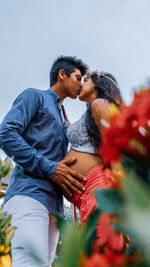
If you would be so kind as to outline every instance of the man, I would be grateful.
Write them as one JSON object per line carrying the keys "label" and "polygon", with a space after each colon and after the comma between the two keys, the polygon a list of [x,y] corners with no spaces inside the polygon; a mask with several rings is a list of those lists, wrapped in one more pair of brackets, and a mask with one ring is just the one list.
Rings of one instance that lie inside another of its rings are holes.
{"label": "man", "polygon": [[[68,125],[65,116],[64,111],[61,107],[62,101],[67,97],[75,99],[79,93],[81,86],[81,77],[87,70],[87,65],[75,57],[66,57],[60,56],[54,63],[50,72],[50,88],[46,91],[32,88],[26,90],[17,97],[13,105],[0,126],[0,143],[1,147],[10,158],[11,156],[16,163],[14,171],[10,180],[5,199],[4,209],[7,213],[12,214],[12,225],[17,227],[12,243],[12,266],[17,267],[38,266],[36,261],[34,262],[29,250],[37,254],[39,266],[44,267],[48,266],[53,260],[58,239],[59,234],[55,224],[55,219],[54,215],[57,213],[63,214],[63,199],[60,187],[71,196],[72,192],[76,192],[80,193],[84,188],[79,181],[85,180],[83,176],[75,172],[68,166],[74,163],[76,159],[63,160],[66,153],[68,144],[66,134]],[[23,246],[24,250],[16,249]]]}

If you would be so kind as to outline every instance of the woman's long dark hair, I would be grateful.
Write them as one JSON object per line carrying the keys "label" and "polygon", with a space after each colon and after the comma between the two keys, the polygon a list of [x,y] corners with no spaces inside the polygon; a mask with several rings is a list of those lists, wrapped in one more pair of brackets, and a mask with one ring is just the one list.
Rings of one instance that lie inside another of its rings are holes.
{"label": "woman's long dark hair", "polygon": [[[108,73],[104,73],[104,76],[100,76],[96,74],[93,74],[90,76],[93,81],[95,84],[95,91],[96,89],[98,93],[97,98],[99,98],[106,99],[108,102],[116,104],[118,107],[122,100],[122,99],[120,91],[117,85],[117,83],[116,79],[112,75]],[[89,140],[93,145],[95,149],[95,153],[101,142],[101,137],[99,133],[99,131],[91,115],[91,104],[88,104],[87,106],[86,117],[86,125],[89,137]]]}

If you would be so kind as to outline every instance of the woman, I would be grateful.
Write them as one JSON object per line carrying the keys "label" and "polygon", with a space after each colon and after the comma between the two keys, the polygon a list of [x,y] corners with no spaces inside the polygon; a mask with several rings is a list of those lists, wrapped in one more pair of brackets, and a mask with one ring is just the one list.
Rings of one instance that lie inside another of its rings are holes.
{"label": "woman", "polygon": [[[86,177],[86,182],[83,182],[85,188],[84,192],[79,194],[75,193],[72,199],[69,199],[73,204],[79,208],[80,214],[80,220],[83,225],[90,214],[96,206],[96,200],[92,192],[96,188],[105,188],[112,187],[113,183],[112,180],[105,175],[104,168],[101,156],[97,154],[97,150],[101,143],[101,138],[103,130],[105,126],[104,125],[109,122],[110,118],[110,110],[109,103],[115,103],[118,107],[122,100],[119,88],[118,88],[116,79],[110,74],[108,73],[91,72],[93,73],[88,72],[84,77],[84,82],[79,96],[79,100],[87,102],[87,110],[83,115],[78,121],[71,125],[68,131],[68,138],[71,144],[71,148],[65,158],[66,159],[74,157],[76,158],[76,162],[70,167],[74,170],[77,171]],[[105,243],[107,239],[107,234],[111,232],[110,229],[111,227],[107,224],[110,218],[107,214],[103,214],[98,224],[97,229],[97,235],[99,246]],[[122,247],[122,239],[118,235],[118,242],[120,242]],[[118,244],[116,248],[121,247]]]}

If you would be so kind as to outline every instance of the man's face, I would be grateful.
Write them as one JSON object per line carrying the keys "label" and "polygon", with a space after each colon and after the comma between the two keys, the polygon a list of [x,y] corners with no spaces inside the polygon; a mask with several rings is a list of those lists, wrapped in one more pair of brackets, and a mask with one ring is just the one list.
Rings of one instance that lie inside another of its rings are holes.
{"label": "man's face", "polygon": [[75,99],[78,95],[80,93],[81,85],[81,73],[79,69],[75,69],[75,71],[71,73],[70,77],[67,77],[67,78],[65,82],[65,89],[68,97]]}

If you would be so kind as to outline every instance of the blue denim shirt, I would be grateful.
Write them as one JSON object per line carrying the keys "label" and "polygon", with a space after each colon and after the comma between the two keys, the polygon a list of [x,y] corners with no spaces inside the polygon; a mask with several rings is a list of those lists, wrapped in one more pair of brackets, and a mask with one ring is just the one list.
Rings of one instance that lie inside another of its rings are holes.
{"label": "blue denim shirt", "polygon": [[67,152],[68,141],[66,135],[68,127],[67,120],[63,126],[61,115],[61,109],[59,104],[60,98],[52,89],[44,90],[29,88],[22,92],[16,99],[12,107],[4,119],[0,126],[0,145],[2,149],[7,155],[13,159],[16,164],[15,168],[9,183],[4,201],[5,202],[11,197],[15,195],[26,195],[36,199],[46,206],[49,211],[53,214],[57,212],[63,213],[63,198],[59,186],[50,180],[54,173],[57,162],[63,159]]}

